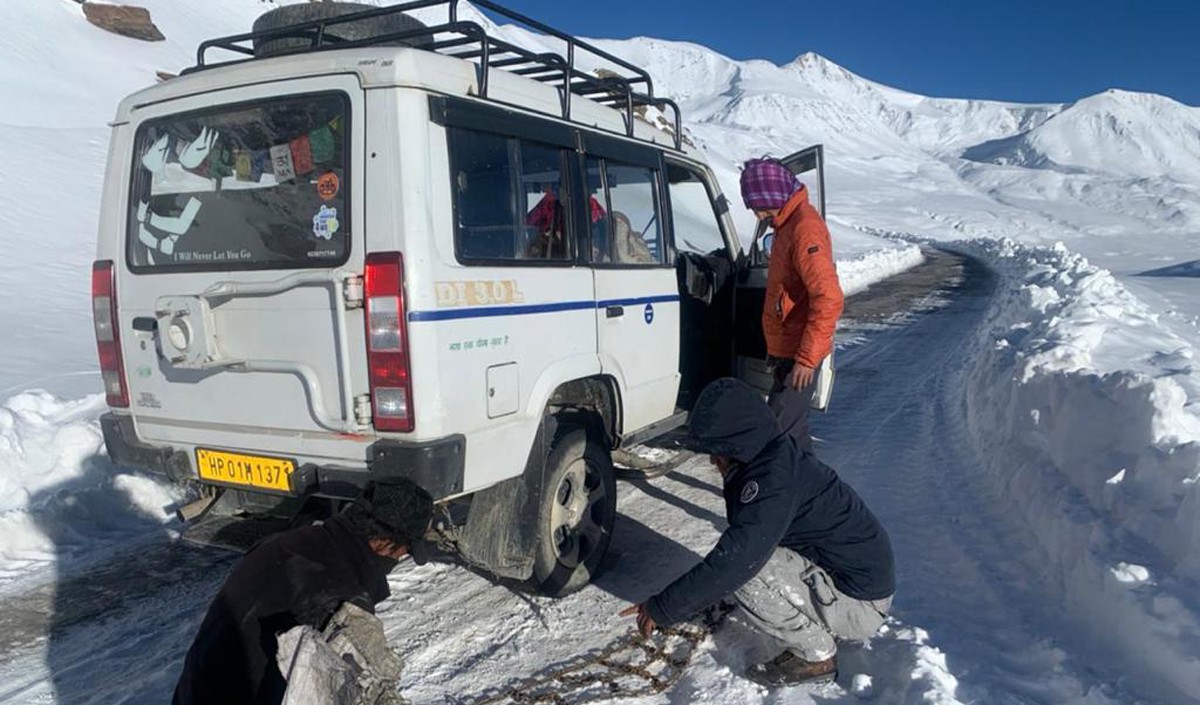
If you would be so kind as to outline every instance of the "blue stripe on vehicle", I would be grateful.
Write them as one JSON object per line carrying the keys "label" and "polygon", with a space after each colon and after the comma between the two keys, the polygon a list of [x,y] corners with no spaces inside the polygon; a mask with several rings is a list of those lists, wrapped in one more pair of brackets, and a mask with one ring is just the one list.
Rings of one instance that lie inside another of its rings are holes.
{"label": "blue stripe on vehicle", "polygon": [[601,301],[596,302],[597,308],[604,308],[610,306],[632,306],[640,304],[648,304],[658,303],[677,302],[680,298],[678,294],[664,295],[623,299],[617,299]]}
{"label": "blue stripe on vehicle", "polygon": [[595,301],[582,301],[560,302],[514,306],[482,307],[426,311],[414,311],[409,313],[408,317],[410,322],[418,322],[521,315],[591,309],[595,308]]}
{"label": "blue stripe on vehicle", "polygon": [[610,306],[630,306],[639,304],[677,302],[679,298],[678,294],[599,301],[592,300],[509,306],[468,308],[409,312],[408,317],[409,322],[425,322],[492,317],[500,317],[603,308]]}

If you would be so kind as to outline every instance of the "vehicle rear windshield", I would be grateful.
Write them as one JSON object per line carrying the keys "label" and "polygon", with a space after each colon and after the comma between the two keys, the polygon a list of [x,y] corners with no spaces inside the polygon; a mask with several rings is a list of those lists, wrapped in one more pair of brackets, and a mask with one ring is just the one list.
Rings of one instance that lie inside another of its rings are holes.
{"label": "vehicle rear windshield", "polygon": [[128,232],[128,260],[133,271],[259,269],[337,266],[347,259],[350,249],[348,103],[344,93],[321,93],[236,105],[149,120],[141,124],[136,134]]}

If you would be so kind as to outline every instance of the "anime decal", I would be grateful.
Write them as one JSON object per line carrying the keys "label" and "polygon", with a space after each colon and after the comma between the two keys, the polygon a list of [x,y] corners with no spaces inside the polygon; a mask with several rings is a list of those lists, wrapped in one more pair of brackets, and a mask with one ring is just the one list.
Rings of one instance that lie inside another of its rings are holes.
{"label": "anime decal", "polygon": [[[139,201],[137,216],[139,241],[152,251],[158,251],[169,256],[173,255],[178,241],[191,227],[201,207],[201,202],[193,196],[189,198],[179,216],[162,216],[150,210],[150,203],[148,199]],[[201,167],[213,152],[213,148],[219,137],[219,132],[205,128],[196,139],[185,145],[180,151],[177,164],[186,170],[195,170]],[[156,181],[166,178],[171,143],[169,135],[165,134],[153,144],[142,158],[141,162]],[[154,264],[153,254],[148,253],[149,263]]]}

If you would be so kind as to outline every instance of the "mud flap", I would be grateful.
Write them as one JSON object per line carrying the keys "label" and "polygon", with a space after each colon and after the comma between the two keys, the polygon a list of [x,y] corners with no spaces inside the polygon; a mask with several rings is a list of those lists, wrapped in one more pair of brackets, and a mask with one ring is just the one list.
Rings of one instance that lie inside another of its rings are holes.
{"label": "mud flap", "polygon": [[545,464],[559,425],[557,418],[548,414],[540,424],[523,474],[500,483],[473,495],[467,521],[458,536],[457,550],[460,556],[470,564],[503,578],[526,580],[532,576],[535,553],[538,541],[539,513],[545,475]]}

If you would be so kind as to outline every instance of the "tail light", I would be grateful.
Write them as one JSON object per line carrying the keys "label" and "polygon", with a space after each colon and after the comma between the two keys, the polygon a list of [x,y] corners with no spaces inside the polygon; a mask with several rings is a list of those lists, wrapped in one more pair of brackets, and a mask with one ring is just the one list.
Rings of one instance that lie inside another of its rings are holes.
{"label": "tail light", "polygon": [[368,253],[365,264],[364,290],[368,363],[374,426],[378,431],[411,432],[414,427],[412,396],[411,370],[408,349],[402,254],[398,252]]}
{"label": "tail light", "polygon": [[91,289],[94,319],[94,328],[103,383],[108,405],[112,407],[129,407],[129,398],[121,350],[115,286],[115,272],[112,260],[99,260],[93,264]]}

